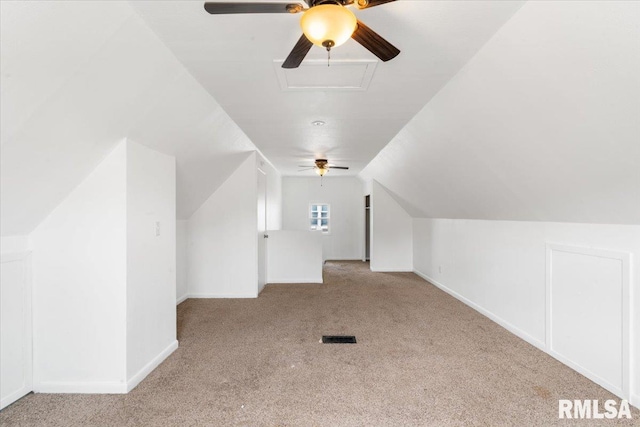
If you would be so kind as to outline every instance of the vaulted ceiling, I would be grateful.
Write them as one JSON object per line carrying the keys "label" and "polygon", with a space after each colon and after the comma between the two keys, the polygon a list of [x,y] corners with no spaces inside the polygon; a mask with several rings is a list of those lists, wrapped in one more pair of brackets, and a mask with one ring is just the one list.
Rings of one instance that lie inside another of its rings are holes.
{"label": "vaulted ceiling", "polygon": [[393,193],[414,217],[640,224],[640,24],[640,2],[580,2],[544,1],[527,3],[402,130],[361,173],[362,177],[377,180]]}
{"label": "vaulted ceiling", "polygon": [[[640,5],[636,2],[586,2],[425,1],[400,1],[357,12],[359,18],[403,51],[396,59],[383,64],[353,40],[332,52],[332,67],[326,69],[326,53],[315,46],[301,68],[283,74],[277,61],[284,59],[300,36],[297,14],[214,16],[205,13],[202,1],[77,1],[0,1],[1,93],[1,235],[27,234],[125,137],[177,157],[178,218],[188,218],[241,161],[244,152],[259,149],[285,175],[298,175],[297,166],[320,156],[353,167],[348,173],[379,181],[415,216],[589,222],[640,223],[640,33]],[[318,86],[317,81],[327,78],[328,84],[357,81],[364,66],[372,81],[362,90],[320,88],[285,90],[283,84]],[[326,121],[324,127],[312,127],[314,120]]]}
{"label": "vaulted ceiling", "polygon": [[3,235],[25,234],[34,229],[58,203],[78,185],[124,137],[177,157],[178,217],[187,219],[245,158],[241,153],[257,149],[214,99],[198,83],[133,10],[128,2],[74,1],[33,1],[23,2],[1,1],[0,6],[2,155],[1,160],[1,222]]}
{"label": "vaulted ceiling", "polygon": [[[299,165],[312,164],[313,158],[326,158],[337,164],[345,164],[351,167],[349,172],[333,172],[356,175],[459,70],[479,49],[522,5],[521,1],[481,1],[477,2],[439,1],[400,1],[362,10],[352,9],[358,18],[401,50],[401,54],[390,62],[383,63],[353,40],[332,50],[333,68],[327,66],[327,52],[322,48],[314,46],[299,69],[284,71],[280,66],[301,35],[300,14],[209,15],[204,10],[202,1],[131,2],[135,9],[196,79],[220,104],[229,115],[284,175],[298,175]],[[376,66],[367,90],[332,89],[328,86],[341,84],[352,74],[359,76],[357,66],[371,60]],[[319,85],[324,78],[324,86],[305,90],[282,90],[280,80],[294,83],[297,87]],[[318,120],[326,122],[321,128],[311,124]]]}

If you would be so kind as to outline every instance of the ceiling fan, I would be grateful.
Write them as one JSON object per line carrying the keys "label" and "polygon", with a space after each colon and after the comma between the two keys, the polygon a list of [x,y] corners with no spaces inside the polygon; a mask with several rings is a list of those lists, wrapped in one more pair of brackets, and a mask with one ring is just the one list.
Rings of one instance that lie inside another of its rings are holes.
{"label": "ceiling fan", "polygon": [[316,159],[313,166],[308,166],[306,165],[298,167],[306,168],[300,171],[314,169],[317,174],[322,177],[331,169],[335,169],[348,170],[350,167],[330,165],[327,159]]}
{"label": "ceiling fan", "polygon": [[353,5],[360,9],[364,9],[384,4],[396,0],[304,0],[308,8],[299,3],[285,3],[231,2],[217,1],[205,2],[204,9],[211,14],[275,13],[303,13],[300,23],[303,33],[291,52],[282,65],[283,68],[297,68],[301,63],[314,44],[323,47],[329,52],[334,47],[339,46],[352,38],[383,61],[388,61],[396,57],[401,51],[361,22],[355,16],[347,7]]}

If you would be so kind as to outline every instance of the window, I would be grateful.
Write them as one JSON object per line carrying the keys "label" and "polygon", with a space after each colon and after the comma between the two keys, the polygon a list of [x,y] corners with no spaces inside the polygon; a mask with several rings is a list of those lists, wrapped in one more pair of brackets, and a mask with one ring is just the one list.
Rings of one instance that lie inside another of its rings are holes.
{"label": "window", "polygon": [[325,233],[329,233],[329,227],[330,209],[328,204],[311,204],[309,217],[310,223],[310,230],[319,230]]}

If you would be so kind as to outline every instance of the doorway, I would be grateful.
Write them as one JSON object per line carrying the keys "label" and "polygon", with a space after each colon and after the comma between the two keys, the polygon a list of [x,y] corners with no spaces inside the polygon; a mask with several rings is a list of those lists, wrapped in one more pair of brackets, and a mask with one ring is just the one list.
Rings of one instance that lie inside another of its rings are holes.
{"label": "doorway", "polygon": [[370,261],[370,195],[366,195],[365,198],[365,250],[364,261]]}
{"label": "doorway", "polygon": [[258,260],[258,294],[263,290],[266,284],[266,270],[267,244],[266,239],[268,238],[267,231],[267,210],[266,206],[267,202],[267,178],[265,172],[258,168],[257,179],[257,217]]}

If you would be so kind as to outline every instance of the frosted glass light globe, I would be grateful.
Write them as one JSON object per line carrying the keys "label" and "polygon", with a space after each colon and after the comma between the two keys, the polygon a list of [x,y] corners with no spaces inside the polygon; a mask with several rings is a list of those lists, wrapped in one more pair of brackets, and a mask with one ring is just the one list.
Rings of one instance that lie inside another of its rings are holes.
{"label": "frosted glass light globe", "polygon": [[342,45],[351,37],[357,26],[357,19],[353,13],[345,7],[337,4],[326,4],[312,7],[304,13],[301,19],[300,24],[305,35],[313,44],[323,47],[333,47]]}

